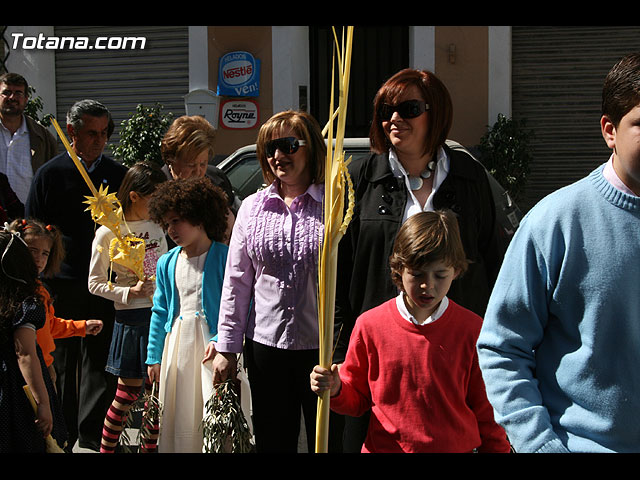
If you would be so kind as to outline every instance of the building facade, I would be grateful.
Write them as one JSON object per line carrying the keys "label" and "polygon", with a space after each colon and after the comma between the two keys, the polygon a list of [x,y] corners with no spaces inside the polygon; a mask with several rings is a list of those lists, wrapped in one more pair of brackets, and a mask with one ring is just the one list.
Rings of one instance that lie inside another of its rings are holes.
{"label": "building facade", "polygon": [[[82,98],[95,98],[109,106],[117,125],[134,112],[137,104],[151,105],[158,102],[175,115],[202,113],[217,129],[217,161],[245,144],[254,143],[259,126],[275,112],[291,108],[308,110],[324,125],[328,117],[333,38],[328,26],[102,26],[9,26],[4,28],[5,68],[25,75],[44,102],[44,111],[62,119],[70,104]],[[450,138],[473,148],[500,114],[525,121],[534,134],[531,147],[534,160],[524,210],[548,193],[580,177],[609,155],[599,132],[600,89],[606,72],[623,54],[640,49],[640,27],[448,26],[362,26],[355,27],[347,136],[366,136],[371,116],[371,105],[376,89],[394,72],[405,67],[432,69],[450,89],[454,105],[454,119]],[[255,74],[252,83],[241,84],[248,72]],[[62,45],[61,38],[73,39],[79,43]],[[144,38],[144,48],[134,40]],[[111,141],[118,142],[118,128]],[[79,42],[88,37],[89,45]]]}

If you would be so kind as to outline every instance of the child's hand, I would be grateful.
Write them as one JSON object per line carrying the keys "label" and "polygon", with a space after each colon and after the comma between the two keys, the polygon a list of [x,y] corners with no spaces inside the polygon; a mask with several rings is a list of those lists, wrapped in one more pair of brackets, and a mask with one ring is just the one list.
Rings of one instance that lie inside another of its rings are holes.
{"label": "child's hand", "polygon": [[152,365],[148,365],[148,372],[147,372],[149,379],[150,383],[157,382],[159,382],[160,378],[160,376],[161,364],[154,364]]}
{"label": "child's hand", "polygon": [[203,364],[208,361],[213,359],[215,356],[217,352],[215,348],[215,342],[211,341],[210,341],[206,347],[204,354],[204,356],[202,362]]}
{"label": "child's hand", "polygon": [[43,438],[47,437],[51,434],[53,426],[53,418],[49,403],[47,402],[41,404],[37,406],[37,413],[35,422],[37,430],[42,434]]}
{"label": "child's hand", "polygon": [[149,297],[153,295],[155,286],[154,281],[149,279],[139,280],[135,286],[129,288],[129,296],[133,298],[144,298]]}
{"label": "child's hand", "polygon": [[332,397],[338,394],[341,388],[341,381],[338,369],[338,365],[333,364],[329,370],[318,365],[315,366],[310,375],[311,390],[319,396],[326,390],[330,390],[330,396]]}
{"label": "child's hand", "polygon": [[86,321],[86,324],[85,331],[87,335],[96,335],[101,331],[103,327],[103,323],[102,320],[96,319],[91,319]]}

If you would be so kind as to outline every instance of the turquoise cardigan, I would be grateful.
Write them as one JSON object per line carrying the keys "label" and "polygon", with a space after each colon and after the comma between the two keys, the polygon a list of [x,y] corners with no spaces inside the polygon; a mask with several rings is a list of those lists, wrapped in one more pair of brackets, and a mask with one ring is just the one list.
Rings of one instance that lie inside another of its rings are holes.
{"label": "turquoise cardigan", "polygon": [[[181,247],[177,246],[161,256],[157,263],[156,274],[156,288],[154,294],[148,341],[146,364],[151,365],[161,363],[166,334],[171,331],[173,321],[179,313],[179,298],[175,280],[175,266]],[[211,340],[215,340],[217,336],[217,326],[221,292],[228,249],[227,245],[213,241],[206,257],[202,279],[202,307],[211,335]]]}

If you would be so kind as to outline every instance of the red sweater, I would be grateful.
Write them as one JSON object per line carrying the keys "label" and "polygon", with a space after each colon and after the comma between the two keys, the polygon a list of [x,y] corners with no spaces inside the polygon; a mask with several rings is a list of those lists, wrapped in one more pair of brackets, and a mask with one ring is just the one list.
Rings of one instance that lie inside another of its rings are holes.
{"label": "red sweater", "polygon": [[331,408],[339,413],[357,417],[371,408],[371,417],[362,452],[471,452],[475,447],[481,452],[508,452],[510,447],[503,429],[494,421],[492,408],[487,399],[475,348],[482,321],[479,316],[451,301],[445,313],[434,323],[418,326],[401,317],[394,298],[364,313],[359,317],[353,330],[345,360],[340,369],[342,388],[338,395],[331,399]]}

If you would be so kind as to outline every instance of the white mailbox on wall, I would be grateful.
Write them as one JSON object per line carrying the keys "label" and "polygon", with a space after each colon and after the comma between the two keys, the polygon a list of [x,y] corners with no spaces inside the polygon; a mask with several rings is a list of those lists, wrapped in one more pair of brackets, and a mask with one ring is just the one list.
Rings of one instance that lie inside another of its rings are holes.
{"label": "white mailbox on wall", "polygon": [[197,115],[203,116],[214,128],[218,129],[219,101],[219,97],[212,91],[204,89],[198,89],[190,91],[184,98],[186,114],[190,116]]}

